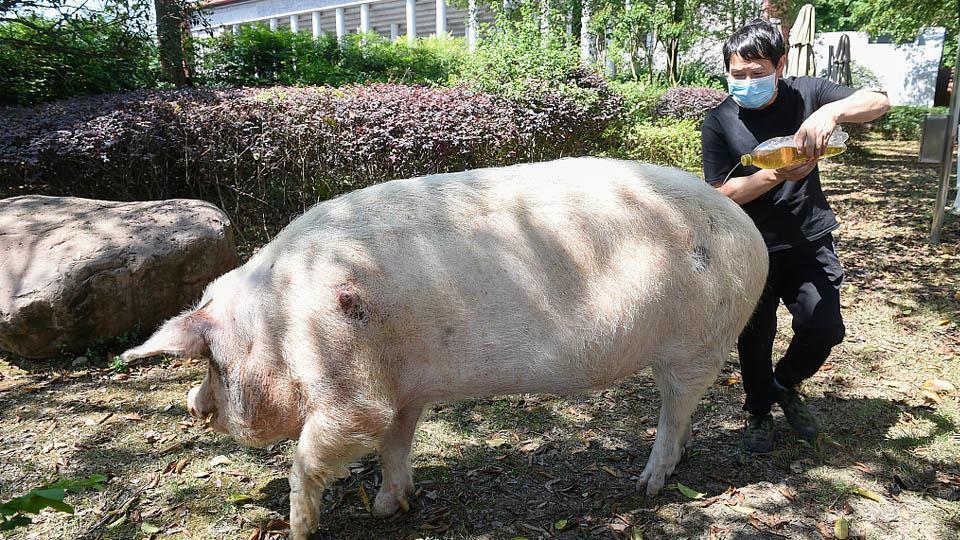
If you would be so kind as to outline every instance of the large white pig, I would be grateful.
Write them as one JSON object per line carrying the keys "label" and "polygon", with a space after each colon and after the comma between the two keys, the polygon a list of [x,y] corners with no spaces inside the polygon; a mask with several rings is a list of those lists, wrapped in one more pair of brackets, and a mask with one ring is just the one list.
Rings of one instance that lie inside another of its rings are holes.
{"label": "large white pig", "polygon": [[411,441],[423,408],[431,402],[516,393],[574,393],[603,388],[650,365],[663,400],[656,439],[638,487],[656,495],[676,466],[689,439],[690,414],[719,371],[760,296],[768,267],[765,243],[749,218],[737,205],[694,176],[674,169],[611,159],[581,158],[391,181],[318,204],[288,226],[247,263],[210,283],[197,307],[166,322],[146,343],[123,354],[126,360],[162,353],[210,358],[203,384],[188,392],[188,410],[246,445],[264,445],[283,439],[299,439],[291,475],[291,539],[304,540],[317,526],[322,490],[362,454],[377,449],[381,456],[383,482],[372,509],[380,517],[408,507],[407,497],[415,491],[410,464]]}

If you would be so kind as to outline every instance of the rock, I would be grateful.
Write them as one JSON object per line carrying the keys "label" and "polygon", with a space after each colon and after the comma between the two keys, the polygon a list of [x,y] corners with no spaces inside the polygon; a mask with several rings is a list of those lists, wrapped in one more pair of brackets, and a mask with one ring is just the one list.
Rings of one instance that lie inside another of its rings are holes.
{"label": "rock", "polygon": [[116,337],[137,329],[147,331],[197,300],[208,281],[235,267],[238,261],[229,217],[213,205],[202,201],[180,199],[143,202],[116,202],[74,198],[23,196],[0,200],[0,349],[28,358],[52,357],[64,350],[82,349],[102,338]]}
{"label": "rock", "polygon": [[71,362],[72,367],[82,367],[88,365],[89,361],[89,359],[88,358],[84,356],[80,356],[73,360],[72,364]]}

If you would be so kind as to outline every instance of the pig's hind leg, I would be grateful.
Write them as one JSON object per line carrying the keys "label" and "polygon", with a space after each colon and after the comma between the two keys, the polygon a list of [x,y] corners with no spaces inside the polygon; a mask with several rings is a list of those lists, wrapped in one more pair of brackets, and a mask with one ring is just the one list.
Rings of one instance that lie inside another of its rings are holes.
{"label": "pig's hind leg", "polygon": [[376,517],[388,517],[401,509],[406,512],[410,507],[407,498],[415,492],[410,463],[411,446],[414,434],[423,409],[423,404],[418,403],[409,405],[399,410],[387,431],[380,448],[382,471],[382,485],[373,503],[372,514]]}
{"label": "pig's hind leg", "polygon": [[644,489],[648,495],[656,495],[662,488],[666,480],[673,472],[690,440],[690,422],[692,414],[703,395],[716,378],[726,354],[718,352],[713,352],[707,355],[694,355],[682,357],[673,356],[662,358],[653,364],[653,374],[661,395],[661,409],[656,438],[650,456],[637,484],[638,491]]}

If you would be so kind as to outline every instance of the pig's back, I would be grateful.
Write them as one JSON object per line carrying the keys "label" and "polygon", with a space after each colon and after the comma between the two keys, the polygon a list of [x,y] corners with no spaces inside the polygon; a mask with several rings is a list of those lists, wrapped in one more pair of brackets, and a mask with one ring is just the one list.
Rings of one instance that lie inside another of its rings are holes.
{"label": "pig's back", "polygon": [[353,339],[376,355],[389,356],[419,388],[440,398],[532,391],[563,392],[601,386],[633,372],[660,355],[732,343],[754,306],[766,275],[766,251],[755,227],[736,205],[693,176],[676,170],[617,160],[581,158],[388,182],[322,203],[287,227],[264,251],[263,258],[283,260],[290,279],[299,282],[292,303],[327,314],[323,324],[337,326],[337,304],[331,289],[348,282],[358,290],[369,319],[344,322],[338,340]]}

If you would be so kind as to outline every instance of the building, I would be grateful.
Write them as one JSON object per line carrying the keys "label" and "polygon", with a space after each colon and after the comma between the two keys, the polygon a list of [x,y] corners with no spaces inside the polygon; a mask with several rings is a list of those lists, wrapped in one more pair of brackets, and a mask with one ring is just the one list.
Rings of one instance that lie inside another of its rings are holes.
{"label": "building", "polygon": [[411,41],[417,37],[445,34],[467,38],[472,49],[475,43],[478,25],[494,20],[489,10],[478,9],[474,0],[470,0],[469,7],[464,9],[448,6],[445,0],[212,0],[205,4],[204,13],[207,26],[192,29],[195,35],[207,33],[218,34],[225,31],[237,31],[242,25],[265,24],[274,29],[286,27],[295,32],[309,32],[316,37],[326,33],[341,37],[345,34],[359,32],[374,32],[395,40],[402,36]]}

